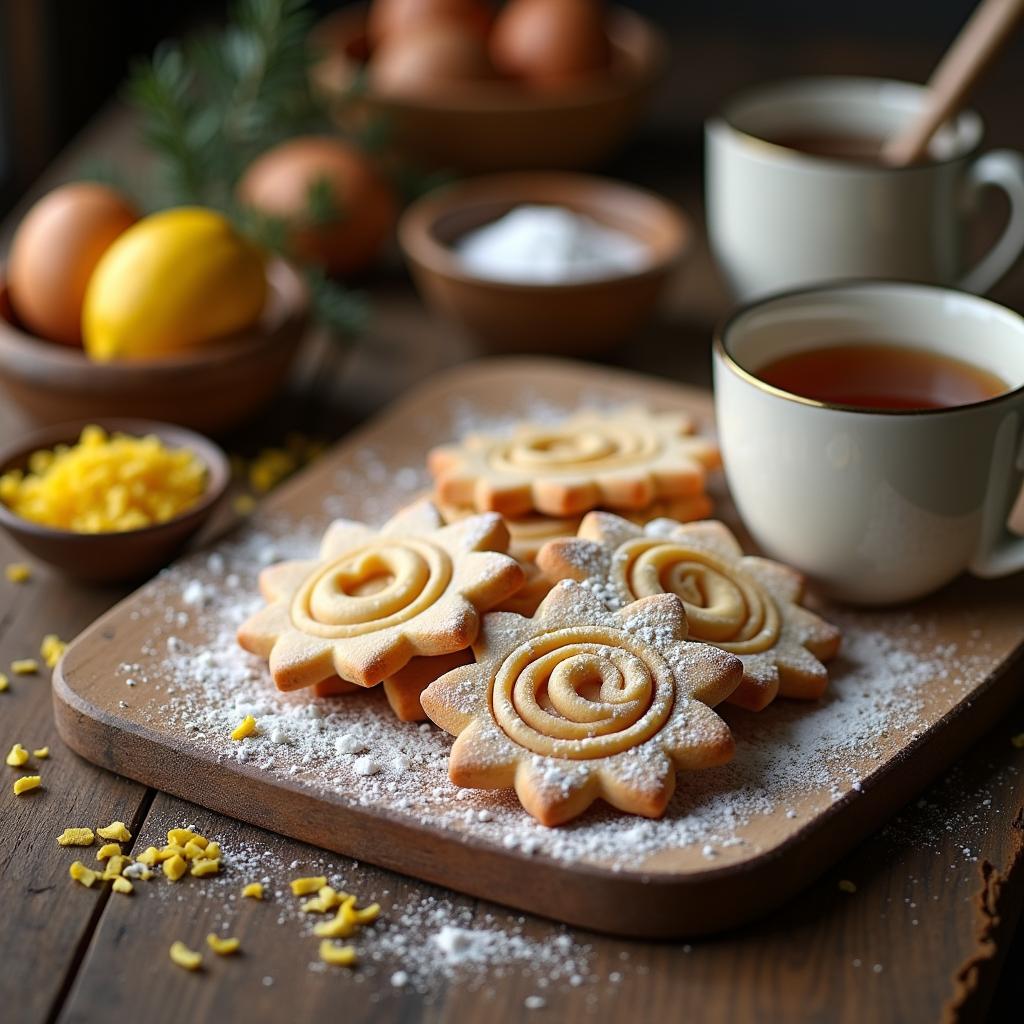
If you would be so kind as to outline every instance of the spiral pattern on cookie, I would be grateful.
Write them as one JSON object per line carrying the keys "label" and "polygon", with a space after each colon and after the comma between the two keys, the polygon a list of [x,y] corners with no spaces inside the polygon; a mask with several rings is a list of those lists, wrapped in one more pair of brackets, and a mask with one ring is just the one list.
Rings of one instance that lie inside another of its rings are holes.
{"label": "spiral pattern on cookie", "polygon": [[404,622],[425,611],[440,599],[452,577],[451,557],[437,545],[417,539],[381,540],[350,552],[315,570],[295,595],[291,608],[292,624],[302,632],[327,639],[335,639],[362,635]]}
{"label": "spiral pattern on cookie", "polygon": [[761,586],[740,568],[706,551],[686,546],[685,542],[640,540],[625,545],[618,553],[618,570],[621,574],[620,582],[634,599],[661,593],[674,593],[684,601],[690,639],[708,642],[735,655],[756,653],[771,649],[779,639],[781,623],[777,605]]}
{"label": "spiral pattern on cookie", "polygon": [[491,467],[502,472],[541,474],[566,472],[575,469],[595,470],[646,460],[657,454],[659,444],[654,432],[631,430],[618,423],[614,430],[604,430],[598,425],[563,430],[537,431],[496,444],[490,456]]}
{"label": "spiral pattern on cookie", "polygon": [[521,645],[504,660],[495,678],[491,697],[496,722],[515,743],[539,755],[580,760],[610,756],[640,745],[660,731],[671,712],[675,696],[674,676],[661,655],[628,632],[609,627],[592,626],[560,629]]}

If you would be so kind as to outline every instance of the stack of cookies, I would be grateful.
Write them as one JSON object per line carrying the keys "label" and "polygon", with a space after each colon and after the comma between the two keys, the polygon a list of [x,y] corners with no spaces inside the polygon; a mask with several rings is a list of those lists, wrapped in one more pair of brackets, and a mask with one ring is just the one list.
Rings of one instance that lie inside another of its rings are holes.
{"label": "stack of cookies", "polygon": [[708,517],[713,507],[705,488],[707,471],[720,465],[719,449],[712,441],[695,433],[695,422],[683,412],[656,413],[637,405],[612,411],[586,410],[552,425],[524,422],[502,435],[471,434],[456,444],[434,448],[427,460],[434,482],[434,500],[448,523],[488,510],[503,515],[510,534],[509,552],[522,563],[528,585],[502,608],[532,615],[552,583],[539,569],[535,559],[542,546],[551,540],[575,536],[584,514],[595,509],[611,510],[639,525],[664,516],[682,523]]}
{"label": "stack of cookies", "polygon": [[719,459],[713,443],[696,435],[688,417],[633,408],[613,413],[583,412],[553,427],[524,424],[507,437],[475,435],[429,454],[438,504],[423,498],[378,529],[340,519],[330,526],[315,560],[286,562],[263,571],[259,584],[268,604],[239,629],[241,646],[267,659],[276,686],[328,695],[381,686],[398,718],[408,722],[426,717],[456,737],[449,760],[449,779],[459,787],[515,791],[525,809],[546,826],[566,823],[599,798],[625,812],[657,818],[667,807],[679,771],[723,764],[735,753],[729,724],[712,709],[725,701],[758,712],[778,697],[816,699],[829,678],[823,662],[838,651],[839,632],[801,604],[803,579],[785,565],[745,554],[727,526],[715,521],[686,522],[709,513],[704,474]]}

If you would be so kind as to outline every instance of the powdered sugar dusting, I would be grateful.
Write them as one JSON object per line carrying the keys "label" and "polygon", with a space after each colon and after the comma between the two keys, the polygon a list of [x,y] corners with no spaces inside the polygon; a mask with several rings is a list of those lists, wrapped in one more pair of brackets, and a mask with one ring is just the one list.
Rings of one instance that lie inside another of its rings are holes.
{"label": "powdered sugar dusting", "polygon": [[[313,556],[322,527],[278,520],[223,544],[215,558],[194,557],[161,574],[132,614],[145,617],[147,641],[137,662],[121,664],[119,673],[136,684],[124,693],[137,696],[208,757],[341,801],[479,839],[528,855],[597,864],[616,870],[659,867],[661,855],[682,847],[704,862],[708,846],[718,854],[716,864],[758,850],[748,835],[751,825],[767,816],[790,822],[791,831],[819,809],[855,796],[889,752],[927,725],[921,717],[926,691],[951,705],[989,671],[993,660],[980,633],[957,649],[941,641],[928,619],[828,610],[844,633],[844,650],[831,667],[832,681],[825,699],[816,703],[781,701],[758,715],[720,706],[737,737],[736,755],[731,765],[683,775],[664,819],[650,821],[620,814],[600,804],[569,826],[550,830],[534,822],[510,795],[456,789],[448,780],[446,766],[451,739],[436,728],[398,722],[378,689],[320,700],[306,692],[278,693],[262,661],[240,650],[233,636],[239,624],[262,604],[255,580],[271,549],[279,559]],[[239,744],[229,734],[247,713],[256,717],[259,734]],[[200,585],[204,596],[202,607],[183,601],[184,592],[196,593]]]}
{"label": "powdered sugar dusting", "polygon": [[[929,613],[860,613],[821,609],[844,633],[843,652],[830,666],[831,684],[821,702],[780,701],[758,714],[719,706],[736,735],[736,756],[727,766],[682,774],[664,819],[654,821],[623,815],[599,803],[570,825],[548,830],[532,820],[511,794],[460,790],[450,784],[446,768],[452,739],[430,724],[400,723],[379,689],[319,700],[307,692],[277,693],[264,663],[239,649],[235,641],[236,627],[263,604],[255,583],[259,569],[275,560],[313,557],[327,522],[337,515],[380,524],[423,491],[430,481],[421,461],[396,469],[390,453],[366,441],[330,473],[328,482],[306,487],[308,517],[264,519],[211,554],[195,556],[164,572],[135,602],[131,616],[145,619],[147,642],[135,661],[120,665],[126,716],[161,721],[179,731],[185,744],[243,773],[312,792],[329,802],[342,802],[529,856],[600,865],[615,870],[678,870],[681,860],[701,868],[724,865],[757,852],[770,824],[773,843],[800,828],[810,817],[842,800],[858,799],[887,758],[979,683],[1000,660],[984,638],[985,608],[962,608],[964,640],[958,650],[945,642]],[[455,440],[471,431],[498,432],[527,417],[543,424],[565,416],[567,408],[536,395],[515,394],[505,410],[483,412],[474,400],[456,400],[409,415],[402,432],[429,444]],[[571,397],[571,407],[614,408],[622,404],[599,391]],[[229,734],[247,713],[257,718],[257,735],[238,744]]]}

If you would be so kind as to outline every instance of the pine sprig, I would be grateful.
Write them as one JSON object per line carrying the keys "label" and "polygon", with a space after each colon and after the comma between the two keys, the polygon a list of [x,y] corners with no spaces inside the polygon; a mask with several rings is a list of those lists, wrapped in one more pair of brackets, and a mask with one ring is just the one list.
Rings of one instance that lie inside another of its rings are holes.
{"label": "pine sprig", "polygon": [[[231,219],[240,232],[274,253],[286,253],[289,225],[240,205],[236,197],[237,183],[256,156],[291,136],[335,130],[311,85],[311,68],[316,55],[307,42],[314,17],[307,0],[237,0],[228,26],[220,32],[201,36],[185,43],[171,42],[160,45],[150,60],[135,67],[127,92],[139,115],[143,139],[157,159],[158,206],[200,204],[219,209]],[[305,270],[314,314],[336,337],[350,337],[364,330],[369,314],[366,298],[328,279],[319,269]],[[325,182],[318,182],[310,189],[306,223],[319,226],[344,219]]]}

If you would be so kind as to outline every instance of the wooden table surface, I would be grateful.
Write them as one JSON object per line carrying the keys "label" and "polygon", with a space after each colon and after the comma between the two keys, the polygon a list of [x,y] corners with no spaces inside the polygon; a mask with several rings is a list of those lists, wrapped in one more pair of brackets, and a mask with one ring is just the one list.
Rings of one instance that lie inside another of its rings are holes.
{"label": "wooden table surface", "polygon": [[[54,841],[64,827],[124,820],[143,846],[174,826],[192,822],[221,842],[227,856],[266,852],[278,886],[324,859],[321,852],[201,809],[95,768],[64,749],[53,730],[48,675],[16,677],[0,699],[0,747],[50,745],[52,757],[43,764],[44,790],[28,798],[14,798],[8,781],[0,790],[0,1017],[26,1022],[115,1020],[176,1021],[344,1018],[351,1021],[673,1020],[724,1021],[894,1021],[1019,1019],[1021,994],[1019,972],[1002,971],[1024,903],[1024,754],[1010,740],[1024,730],[1024,705],[889,827],[885,828],[770,920],[740,932],[688,944],[641,943],[572,932],[572,942],[589,947],[582,983],[546,982],[543,970],[515,958],[505,969],[438,977],[425,991],[389,984],[391,973],[431,959],[430,948],[411,948],[362,972],[310,970],[311,942],[273,906],[232,906],[229,916],[245,954],[191,976],[170,963],[166,951],[175,938],[199,939],[226,911],[193,885],[159,898],[142,883],[129,898],[72,885],[66,871],[72,857]],[[305,368],[288,401],[251,431],[231,440],[234,449],[252,452],[294,427],[333,438],[426,374],[471,356],[471,347],[424,311],[397,271],[370,288],[376,314],[371,332],[354,355]],[[703,248],[680,276],[663,318],[612,359],[613,363],[706,385],[709,325],[727,303]],[[0,671],[16,658],[36,655],[44,632],[70,638],[120,597],[123,590],[77,587],[41,565],[28,585],[0,582]],[[433,897],[490,928],[515,928],[547,950],[563,929],[341,858],[326,857],[364,899],[380,899],[387,927],[400,929],[398,907],[427,906]],[[616,172],[658,186],[697,215],[697,150],[686,138],[681,145],[641,144],[615,166]],[[129,167],[140,162],[128,118],[116,108],[99,117],[38,187],[72,176],[85,158],[101,154]],[[0,402],[0,441],[25,429],[15,411]],[[1024,307],[1024,272],[1019,271],[996,297]],[[22,556],[0,537],[0,566]],[[713,73],[715,50],[709,47],[693,56]],[[925,68],[911,62],[895,71],[920,78]],[[825,51],[808,62],[834,68]],[[855,882],[853,894],[837,888],[840,878]]]}

